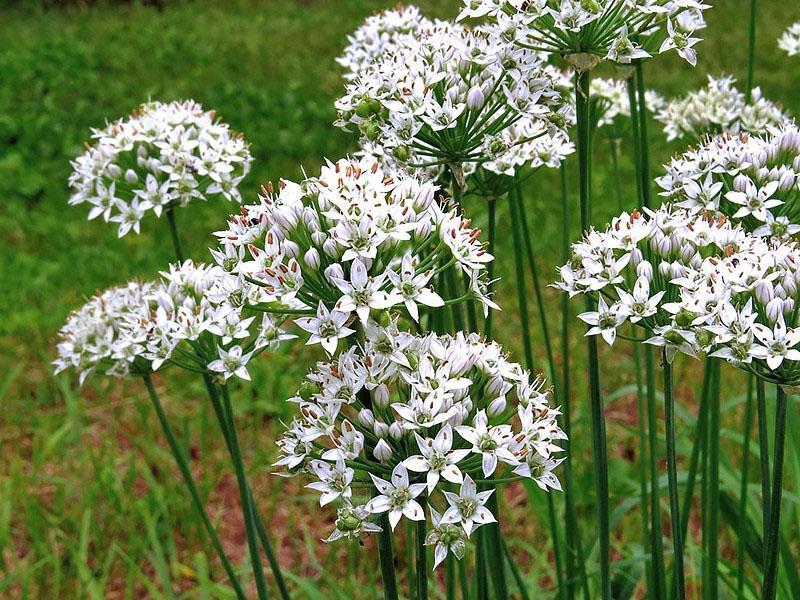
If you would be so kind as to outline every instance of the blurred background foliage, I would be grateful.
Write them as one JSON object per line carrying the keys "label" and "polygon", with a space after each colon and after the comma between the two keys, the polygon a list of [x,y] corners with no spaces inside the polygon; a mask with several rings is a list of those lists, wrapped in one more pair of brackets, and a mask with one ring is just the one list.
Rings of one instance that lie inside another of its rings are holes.
{"label": "blurred background foliage", "polygon": [[[71,376],[53,377],[50,370],[57,330],[69,312],[97,290],[135,278],[152,279],[172,258],[166,221],[146,219],[141,234],[116,239],[116,227],[86,221],[86,209],[67,207],[70,160],[79,154],[93,127],[125,115],[143,101],[194,98],[246,135],[256,161],[241,190],[252,201],[260,184],[314,172],[325,157],[336,158],[354,149],[355,139],[333,127],[333,102],[344,86],[335,58],[365,16],[395,3],[375,0],[238,0],[207,2],[105,2],[53,1],[0,2],[0,291],[0,597],[227,597],[208,574],[220,572],[203,538],[138,382],[94,381],[80,390]],[[298,483],[270,477],[277,419],[292,414],[283,401],[317,354],[297,345],[265,356],[253,370],[254,384],[237,390],[239,426],[260,503],[300,597],[375,597],[378,581],[372,563],[359,548],[326,547],[318,540],[329,530],[332,511],[323,515]],[[179,427],[227,546],[243,565],[244,529],[236,519],[236,491],[198,383],[188,376],[171,375],[158,381],[175,426]],[[604,386],[612,454],[611,490],[618,507],[615,543],[631,560],[618,565],[617,578],[626,583],[642,572],[639,521],[627,499],[636,489],[635,401],[629,349],[615,346],[614,354],[604,352]],[[674,56],[649,62],[645,72],[651,87],[666,95],[680,94],[702,84],[706,74],[745,76],[747,0],[716,0],[694,70]],[[796,2],[760,2],[756,81],[767,96],[797,115],[800,105],[798,63],[787,60],[774,43],[781,30],[800,17]],[[544,499],[510,485],[505,494],[514,551],[521,555],[531,589],[548,589],[554,581],[544,518]],[[542,272],[548,277],[560,260],[561,207],[556,173],[541,172],[530,183],[525,198]],[[579,508],[586,516],[584,536],[592,534],[592,479],[580,352],[575,357],[575,457]],[[214,203],[178,212],[179,226],[189,255],[202,261],[233,205]],[[617,210],[609,141],[596,141],[595,223],[602,226]],[[727,467],[734,470],[740,442],[741,382],[732,377],[723,416],[732,428],[725,437]],[[506,310],[497,317],[497,336],[513,354],[520,348],[512,280],[500,283],[499,297]],[[682,360],[677,377],[683,423],[692,423],[697,366]],[[621,188],[627,207],[635,201],[631,151],[622,139]],[[653,175],[682,143],[665,144],[655,123],[651,124]],[[428,16],[453,17],[458,0],[417,2]],[[510,240],[500,235],[498,275],[511,277]],[[800,479],[800,453],[795,446],[788,479],[795,493]],[[479,225],[485,221],[483,204],[471,198],[465,208]],[[800,516],[795,495],[786,517],[796,535]],[[559,295],[548,289],[546,300],[556,308]],[[680,433],[687,453],[691,429]],[[533,318],[534,336],[541,336],[540,322]],[[501,232],[508,213],[500,206]],[[731,494],[739,486],[731,474]]]}

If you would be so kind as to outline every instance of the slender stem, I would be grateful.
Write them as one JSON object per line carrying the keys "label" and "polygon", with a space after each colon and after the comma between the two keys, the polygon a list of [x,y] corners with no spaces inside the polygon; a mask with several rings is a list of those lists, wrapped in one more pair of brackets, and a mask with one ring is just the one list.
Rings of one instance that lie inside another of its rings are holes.
{"label": "slender stem", "polygon": [[470,600],[471,596],[466,571],[466,561],[462,559],[458,561],[458,573],[459,583],[461,591],[462,596],[462,600]]}
{"label": "slender stem", "polygon": [[445,582],[446,588],[446,600],[456,600],[456,573],[455,575],[456,559],[452,554],[448,554],[445,560],[446,572]]}
{"label": "slender stem", "polygon": [[514,561],[507,543],[505,539],[501,537],[502,548],[503,552],[512,571],[512,576],[513,576],[522,600],[529,600],[530,597],[524,580]]}
{"label": "slender stem", "polygon": [[745,565],[746,542],[744,533],[744,525],[746,521],[747,494],[749,462],[750,462],[749,449],[753,415],[753,376],[749,376],[748,381],[748,388],[745,409],[744,438],[742,460],[739,513],[740,532],[738,537],[737,586],[737,593],[739,598],[744,598],[745,575],[744,571]]}
{"label": "slender stem", "polygon": [[765,384],[762,379],[756,379],[756,386],[757,409],[758,419],[758,433],[760,460],[761,482],[762,491],[763,519],[762,523],[763,539],[766,540],[767,533],[769,529],[769,516],[771,512],[769,457],[769,442],[767,426],[767,414]]}
{"label": "slender stem", "polygon": [[640,154],[640,171],[642,190],[643,207],[651,207],[651,189],[649,159],[649,144],[647,122],[647,112],[642,60],[640,59],[635,61],[635,74],[637,87],[638,101],[638,116],[639,122],[638,127],[640,138],[639,150]]}
{"label": "slender stem", "polygon": [[[488,252],[493,256],[495,255],[496,235],[496,224],[497,200],[490,198],[488,201]],[[485,320],[484,329],[484,334],[487,340],[492,338],[493,310],[489,310]],[[490,294],[494,286],[493,282],[494,278],[495,261],[490,261],[487,266],[488,286],[488,291]]]}
{"label": "slender stem", "polygon": [[681,599],[685,598],[685,585],[683,547],[682,533],[680,523],[678,492],[676,447],[675,440],[676,432],[672,366],[667,359],[666,352],[664,350],[663,359],[664,394],[665,406],[665,429],[667,453],[669,500],[671,528],[674,554],[673,571],[675,597]]}
{"label": "slender stem", "polygon": [[664,555],[661,522],[661,512],[659,486],[658,452],[658,426],[656,402],[655,365],[652,345],[645,345],[645,359],[648,423],[648,447],[650,474],[650,502],[651,532],[650,549],[652,557],[654,577],[654,588],[651,594],[653,598],[657,599],[665,597],[666,581],[664,570]]}
{"label": "slender stem", "polygon": [[632,152],[634,159],[636,173],[640,175],[636,178],[637,198],[637,206],[644,206],[644,193],[642,184],[641,169],[641,159],[639,147],[641,142],[639,131],[639,115],[634,76],[627,79],[627,86],[631,124],[632,144]]}
{"label": "slender stem", "polygon": [[[600,386],[599,361],[596,336],[587,336],[588,352],[590,398],[592,421],[592,432],[593,454],[599,517],[599,550],[602,598],[606,600],[611,599],[610,552],[610,523],[608,469],[604,412]],[[591,152],[589,101],[590,71],[576,74],[576,87],[575,92],[578,138],[581,226],[583,231],[589,228],[591,179],[590,174]],[[594,308],[594,300],[587,294],[587,310],[591,312]]]}
{"label": "slender stem", "polygon": [[714,359],[707,359],[704,363],[704,374],[700,397],[700,404],[698,408],[697,427],[695,431],[693,447],[689,465],[685,495],[681,515],[681,530],[683,538],[687,539],[688,525],[689,519],[701,450],[707,438],[708,404],[711,376],[713,369],[711,364]]}
{"label": "slender stem", "polygon": [[391,527],[386,513],[383,513],[380,520],[380,524],[382,531],[378,533],[378,544],[380,565],[384,591],[384,600],[398,600],[398,594],[395,570]]}
{"label": "slender stem", "polygon": [[769,528],[765,551],[766,560],[762,590],[762,599],[767,600],[774,600],[777,592],[777,577],[779,558],[779,551],[780,517],[783,491],[782,484],[785,438],[786,430],[787,394],[779,384],[776,388],[776,408],[772,486],[769,522]]}
{"label": "slender stem", "polygon": [[266,600],[269,596],[264,577],[254,523],[254,512],[252,497],[249,490],[242,460],[237,436],[233,420],[233,414],[227,384],[222,389],[222,404],[225,416],[228,422],[231,446],[231,452],[237,479],[244,518],[247,540],[259,600]]}
{"label": "slender stem", "polygon": [[165,211],[166,213],[173,245],[174,251],[176,258],[179,262],[183,262],[184,257],[177,228],[175,212],[174,208],[170,207]]}
{"label": "slender stem", "polygon": [[498,492],[496,488],[494,492],[489,498],[486,503],[487,507],[497,519],[497,523],[486,524],[483,528],[487,530],[484,539],[486,543],[485,548],[488,555],[488,560],[487,565],[490,566],[488,572],[492,580],[492,584],[495,592],[494,598],[501,600],[506,600],[509,596],[502,551],[502,534],[500,530],[499,523],[500,519],[499,514]]}
{"label": "slender stem", "polygon": [[208,534],[214,549],[218,555],[233,587],[237,598],[245,600],[246,596],[218,537],[216,530],[211,522],[198,491],[184,454],[181,450],[164,412],[163,407],[149,375],[145,375],[143,379],[152,403],[171,450],[191,497],[195,510],[200,518]]}
{"label": "slender stem", "polygon": [[757,4],[757,0],[750,0],[749,36],[748,55],[747,77],[746,84],[746,102],[749,104],[752,98],[752,92],[754,85],[755,48],[756,38],[756,26]]}
{"label": "slender stem", "polygon": [[715,362],[711,391],[709,398],[709,446],[708,450],[709,508],[708,531],[709,536],[708,553],[708,578],[707,587],[704,587],[704,599],[715,600],[718,596],[718,545],[719,523],[719,499],[720,491],[719,468],[720,430],[720,371],[719,364]]}
{"label": "slender stem", "polygon": [[[424,519],[416,522],[416,567],[417,589],[417,600],[427,600],[428,596],[428,580],[427,557],[427,549],[425,545],[425,539],[427,534],[426,527],[426,522]],[[419,501],[421,505],[425,506],[425,497],[423,496]]]}
{"label": "slender stem", "polygon": [[[257,534],[266,555],[282,600],[289,600],[290,595],[279,564],[268,537],[267,532],[260,515],[252,498],[252,492],[248,487],[247,492],[254,508],[254,516]],[[204,374],[204,382],[216,417],[220,425],[228,452],[232,453],[230,429],[217,390],[216,386],[210,376]]]}
{"label": "slender stem", "polygon": [[[646,548],[651,538],[648,498],[648,484],[647,439],[646,398],[642,373],[641,345],[633,342],[632,347],[637,393],[637,412],[639,461],[639,502],[642,521],[643,544]],[[654,590],[654,569],[652,557],[648,552],[645,558],[648,590]]]}

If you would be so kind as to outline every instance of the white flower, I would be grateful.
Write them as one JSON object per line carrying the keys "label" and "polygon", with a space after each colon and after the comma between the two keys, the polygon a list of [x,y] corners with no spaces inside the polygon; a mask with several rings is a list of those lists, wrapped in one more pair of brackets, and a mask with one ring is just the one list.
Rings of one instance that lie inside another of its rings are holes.
{"label": "white flower", "polygon": [[800,330],[794,329],[787,329],[782,312],[772,328],[759,323],[753,324],[752,329],[756,337],[762,345],[753,347],[751,351],[752,356],[765,360],[770,369],[775,370],[779,368],[784,360],[796,361],[800,360],[800,351],[794,348],[800,341]]}
{"label": "white flower", "polygon": [[460,484],[463,480],[463,475],[456,464],[470,454],[470,450],[464,449],[451,450],[453,441],[452,427],[447,423],[437,434],[434,439],[424,438],[415,433],[415,436],[421,455],[411,456],[403,461],[404,466],[412,471],[422,473],[427,472],[427,488],[429,494],[433,492],[441,477],[454,484]]}
{"label": "white flower", "polygon": [[446,558],[450,551],[458,560],[462,559],[465,553],[466,546],[464,533],[462,529],[454,525],[442,522],[442,517],[435,508],[429,505],[429,510],[431,515],[432,527],[427,533],[425,541],[425,545],[429,545],[434,546],[434,564],[433,568],[436,569]]}
{"label": "white flower", "polygon": [[616,303],[609,306],[603,297],[600,297],[598,301],[598,307],[597,311],[589,311],[579,314],[577,317],[592,327],[584,334],[587,336],[596,335],[600,334],[609,345],[613,345],[616,338],[616,329],[625,321],[626,315],[620,311],[620,304]]}
{"label": "white flower", "polygon": [[206,366],[209,370],[222,373],[226,381],[234,375],[249,382],[251,378],[247,369],[247,364],[252,356],[253,352],[243,353],[243,349],[238,345],[234,345],[228,351],[218,346],[218,359],[211,362]]}
{"label": "white flower", "polygon": [[403,257],[399,274],[391,270],[387,271],[387,275],[395,289],[395,293],[402,297],[403,302],[409,314],[415,321],[419,322],[419,314],[417,303],[436,308],[444,306],[444,300],[431,288],[427,287],[434,273],[433,269],[417,274],[414,263],[414,259],[411,254],[407,254]]}
{"label": "white flower", "polygon": [[697,59],[696,52],[693,47],[701,39],[690,36],[692,35],[674,27],[673,19],[667,18],[667,24],[668,36],[662,44],[659,50],[662,53],[673,48],[677,50],[678,54],[692,66],[696,66]]}
{"label": "white flower", "polygon": [[334,464],[318,460],[311,461],[310,468],[319,481],[310,483],[306,487],[321,492],[320,501],[320,506],[324,506],[340,497],[347,502],[352,496],[351,484],[354,477],[354,470],[346,466],[343,459],[339,457]]}
{"label": "white flower", "polygon": [[472,444],[471,452],[482,455],[482,470],[485,477],[491,476],[496,469],[499,461],[512,465],[517,465],[519,461],[507,447],[512,438],[511,426],[505,424],[494,426],[489,426],[485,410],[479,410],[473,421],[473,426],[459,426],[455,428],[459,435]]}
{"label": "white flower", "polygon": [[337,302],[334,309],[348,315],[354,310],[363,324],[369,319],[370,308],[379,310],[388,308],[399,302],[399,296],[389,294],[381,289],[384,279],[384,275],[374,279],[368,277],[366,268],[361,260],[356,257],[350,265],[351,282],[338,278],[333,278],[334,282],[344,295]]}
{"label": "white flower", "polygon": [[491,523],[497,523],[496,519],[489,509],[484,506],[494,490],[478,492],[474,481],[467,475],[462,483],[459,494],[444,491],[449,506],[440,519],[442,523],[459,523],[468,537],[472,531],[479,526]]}
{"label": "white flower", "polygon": [[639,277],[636,281],[633,292],[629,293],[621,288],[616,288],[618,294],[620,299],[620,310],[632,323],[636,323],[642,319],[656,314],[661,300],[666,292],[662,290],[650,297],[650,283],[646,277]]}
{"label": "white flower", "polygon": [[403,516],[411,520],[420,521],[425,519],[425,512],[421,505],[414,499],[424,491],[426,484],[409,484],[408,472],[402,464],[398,464],[392,471],[391,481],[387,481],[372,474],[370,476],[379,494],[371,499],[365,506],[366,511],[374,515],[389,511],[388,518],[393,530]]}
{"label": "white flower", "polygon": [[370,515],[363,506],[350,506],[346,505],[338,509],[336,518],[334,531],[324,541],[328,543],[344,538],[349,539],[357,539],[361,538],[363,534],[376,533],[381,532],[382,528],[378,525],[368,520]]}
{"label": "white flower", "polygon": [[778,46],[790,56],[795,56],[800,54],[800,22],[796,22],[789,27],[781,36],[778,40]]}
{"label": "white flower", "polygon": [[331,355],[336,351],[339,339],[347,337],[356,331],[345,326],[349,314],[335,310],[329,311],[321,301],[317,309],[317,317],[298,318],[296,324],[311,335],[306,345],[320,343],[327,353]]}

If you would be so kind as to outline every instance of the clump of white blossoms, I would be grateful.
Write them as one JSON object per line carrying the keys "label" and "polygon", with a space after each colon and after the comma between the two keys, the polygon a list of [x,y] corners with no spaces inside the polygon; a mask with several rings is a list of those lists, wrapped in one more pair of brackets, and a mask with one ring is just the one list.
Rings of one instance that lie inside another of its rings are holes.
{"label": "clump of white blossoms", "polygon": [[800,332],[798,328],[797,289],[800,278],[800,251],[796,243],[762,238],[753,238],[740,250],[715,259],[706,260],[696,268],[689,270],[678,282],[681,296],[669,307],[674,316],[670,328],[674,333],[695,339],[699,349],[711,356],[720,358],[765,380],[796,390],[800,382]]}
{"label": "clump of white blossoms", "polygon": [[174,265],[155,282],[147,283],[132,282],[122,287],[112,288],[96,296],[69,317],[59,334],[58,357],[54,362],[56,373],[72,367],[79,372],[81,384],[92,372],[116,376],[143,375],[157,371],[164,366],[178,366],[191,371],[205,373],[226,380],[233,376],[248,380],[247,363],[268,347],[293,336],[286,333],[267,315],[258,318],[244,315],[241,304],[232,303],[228,290],[232,276],[216,266],[196,265],[189,260],[180,265]]}
{"label": "clump of white blossoms", "polygon": [[[592,105],[592,113],[595,121],[594,126],[598,128],[613,127],[618,130],[626,119],[630,119],[630,104],[626,80],[620,79],[595,77],[590,80],[590,101]],[[661,110],[665,103],[664,98],[652,90],[646,90],[645,98],[648,111],[652,112]]]}
{"label": "clump of white blossoms", "polygon": [[359,28],[352,34],[347,36],[348,44],[345,48],[342,55],[335,60],[346,69],[345,78],[349,80],[354,79],[365,67],[370,65],[386,52],[394,47],[402,37],[416,34],[422,29],[434,26],[435,22],[424,17],[416,6],[408,5],[386,10],[374,15],[369,16]]}
{"label": "clump of white blossoms", "polygon": [[684,137],[699,141],[705,134],[734,133],[764,134],[772,127],[782,124],[789,118],[779,106],[762,97],[761,90],[757,87],[753,89],[751,103],[747,103],[745,95],[735,87],[735,79],[731,77],[715,78],[709,74],[707,85],[684,96],[670,101],[655,114],[656,119],[662,123],[668,140],[672,140]]}
{"label": "clump of white blossoms", "polygon": [[778,46],[790,56],[796,56],[800,54],[800,22],[796,22],[789,27],[781,36],[778,40]]}
{"label": "clump of white blossoms", "polygon": [[546,67],[537,53],[494,40],[481,29],[469,30],[457,24],[439,23],[402,39],[359,73],[346,87],[346,94],[335,103],[340,118],[335,122],[339,127],[358,130],[362,147],[379,148],[386,163],[411,168],[448,166],[461,189],[465,187],[463,173],[472,171],[479,165],[505,173],[513,166],[536,161],[541,154],[565,156],[573,150],[564,129],[564,116],[558,113],[562,103],[557,91],[554,70]]}
{"label": "clump of white blossoms", "polygon": [[538,51],[563,56],[578,72],[591,69],[604,59],[625,65],[634,60],[673,50],[692,65],[696,64],[695,44],[701,40],[693,35],[705,26],[703,12],[711,6],[696,0],[537,0],[526,2],[515,0],[465,0],[458,20],[478,18],[488,21],[492,33],[500,39]]}
{"label": "clump of white blossoms", "polygon": [[101,216],[107,222],[117,223],[120,238],[132,230],[139,233],[141,219],[150,211],[159,217],[164,210],[185,206],[193,200],[207,200],[217,197],[240,202],[239,184],[250,168],[252,157],[243,138],[218,119],[213,111],[204,111],[198,103],[190,100],[165,104],[157,102],[143,104],[128,117],[109,124],[103,129],[92,130],[93,144],[72,162],[73,171],[68,181],[72,192],[69,205],[90,204],[89,220]]}
{"label": "clump of white blossoms", "polygon": [[740,250],[755,239],[726,219],[666,205],[655,211],[646,209],[644,214],[635,211],[617,216],[605,231],[589,230],[582,241],[573,244],[571,261],[560,268],[560,280],[554,285],[571,295],[590,294],[598,298],[597,310],[583,313],[578,317],[590,326],[586,335],[601,335],[608,344],[614,344],[619,326],[627,322],[639,325],[653,336],[647,342],[665,346],[669,360],[680,350],[693,355],[699,348],[694,336],[674,327],[674,304],[680,289],[676,281],[683,279],[691,269],[700,268],[704,261]]}
{"label": "clump of white blossoms", "polygon": [[666,174],[656,180],[663,190],[662,194],[672,202],[693,212],[706,211],[727,216],[758,236],[773,236],[784,240],[800,232],[800,131],[793,122],[787,122],[783,127],[771,129],[765,136],[735,135],[726,134],[709,139],[702,145],[674,158],[666,168]]}
{"label": "clump of white blossoms", "polygon": [[558,441],[566,438],[556,421],[560,411],[550,406],[542,379],[532,380],[527,372],[507,358],[498,344],[484,341],[476,334],[414,336],[398,331],[394,323],[385,328],[369,322],[362,345],[350,348],[331,362],[319,363],[292,401],[298,404],[300,413],[278,443],[281,455],[276,464],[287,477],[302,473],[315,479],[308,487],[320,492],[320,505],[336,502],[342,505],[331,540],[358,536],[376,529],[375,518],[385,513],[392,530],[403,517],[417,521],[432,517],[426,543],[435,546],[435,567],[451,552],[460,559],[467,539],[478,526],[495,521],[495,517],[484,505],[492,491],[479,491],[479,483],[507,468],[517,476],[534,480],[543,490],[561,489],[553,470],[560,462]]}
{"label": "clump of white blossoms", "polygon": [[[340,339],[352,336],[358,325],[367,323],[373,311],[394,310],[419,322],[422,313],[451,303],[478,299],[487,310],[496,306],[487,294],[486,264],[493,259],[478,238],[479,232],[442,198],[436,199],[437,186],[406,175],[403,179],[387,178],[377,163],[368,159],[344,160],[323,165],[319,177],[309,178],[299,184],[281,180],[278,190],[264,189],[259,204],[243,206],[240,214],[230,218],[227,230],[217,232],[221,247],[213,253],[219,265],[238,277],[237,297],[247,298],[249,307],[277,314],[301,315],[296,324],[311,334],[309,343],[319,343],[332,355]],[[440,277],[449,273],[467,285],[448,294],[436,287]]]}

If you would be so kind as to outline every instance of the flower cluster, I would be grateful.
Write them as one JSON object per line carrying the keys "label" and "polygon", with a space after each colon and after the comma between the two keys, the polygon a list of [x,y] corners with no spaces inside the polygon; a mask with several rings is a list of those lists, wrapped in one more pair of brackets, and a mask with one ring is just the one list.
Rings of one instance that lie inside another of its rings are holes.
{"label": "flower cluster", "polygon": [[795,56],[800,54],[800,22],[796,22],[785,31],[778,40],[778,46],[790,56]]}
{"label": "flower cluster", "polygon": [[[237,286],[230,291],[255,308],[279,314],[307,315],[296,323],[311,334],[309,343],[321,343],[330,354],[335,351],[339,339],[350,336],[355,330],[349,324],[368,322],[371,311],[403,307],[411,320],[420,321],[419,306],[438,308],[449,302],[478,299],[486,309],[496,307],[486,293],[486,264],[493,259],[478,239],[479,233],[442,199],[435,199],[436,185],[407,176],[397,181],[386,177],[375,161],[345,159],[324,165],[319,176],[298,184],[281,180],[279,190],[264,189],[259,204],[242,207],[241,215],[231,217],[227,230],[218,232],[221,247],[213,253],[219,265],[237,277]],[[450,290],[450,296],[433,285],[448,273],[467,283],[467,289]]]}
{"label": "flower cluster", "polygon": [[105,221],[117,223],[120,238],[132,230],[139,233],[141,220],[149,210],[159,217],[164,210],[186,205],[194,199],[207,200],[216,196],[240,202],[239,183],[249,170],[252,158],[245,140],[216,118],[214,112],[205,112],[199,104],[191,100],[166,104],[155,102],[143,104],[128,118],[113,122],[105,128],[93,131],[94,144],[72,162],[73,171],[68,181],[73,191],[69,201],[70,205],[87,203],[91,206],[88,219],[102,216]]}
{"label": "flower cluster", "polygon": [[460,187],[464,188],[463,171],[470,172],[479,164],[503,174],[519,165],[527,163],[541,164],[554,155],[564,156],[573,150],[564,130],[560,96],[555,89],[559,75],[556,70],[545,66],[537,53],[492,39],[483,29],[469,30],[459,25],[441,22],[401,39],[357,75],[346,87],[346,94],[335,103],[339,116],[336,124],[342,128],[359,130],[363,147],[378,148],[384,161],[391,166],[418,168],[449,165]]}
{"label": "flower cluster", "polygon": [[477,334],[415,336],[398,331],[394,322],[385,328],[369,321],[362,346],[349,349],[331,362],[319,363],[292,400],[299,405],[300,415],[288,428],[278,444],[281,456],[276,465],[286,477],[304,473],[315,479],[308,487],[319,492],[321,506],[338,500],[342,505],[331,540],[376,530],[374,516],[386,513],[392,530],[403,516],[412,520],[425,520],[427,503],[433,526],[426,541],[435,547],[436,566],[452,551],[459,559],[463,554],[465,541],[476,527],[495,521],[495,517],[484,505],[492,491],[479,492],[480,481],[494,476],[504,464],[517,476],[532,479],[543,489],[561,489],[553,470],[560,462],[558,441],[566,437],[557,424],[558,410],[550,407],[542,379],[533,379],[517,364],[510,362],[496,343],[482,341]]}
{"label": "flower cluster", "polygon": [[414,36],[424,29],[439,24],[422,16],[417,6],[409,5],[386,10],[367,18],[363,24],[352,34],[347,37],[348,43],[342,55],[335,60],[346,69],[345,78],[349,80],[355,79],[362,70],[376,61],[386,52],[395,47],[399,40],[407,36]]}
{"label": "flower cluster", "polygon": [[666,174],[656,180],[663,190],[662,194],[672,202],[693,212],[704,211],[719,213],[741,223],[746,230],[760,236],[773,236],[783,240],[799,231],[800,215],[800,132],[794,122],[787,122],[783,127],[773,129],[765,136],[735,135],[726,134],[709,139],[701,146],[673,159],[666,169]]}
{"label": "flower cluster", "polygon": [[[590,80],[590,100],[595,121],[594,125],[598,128],[617,126],[620,122],[620,118],[630,119],[630,104],[626,80],[621,79],[601,78],[597,77]],[[654,91],[647,90],[645,94],[645,100],[648,112],[660,111],[665,105],[665,99]]]}
{"label": "flower cluster", "polygon": [[710,6],[696,0],[537,0],[526,2],[515,0],[464,0],[464,6],[458,19],[479,18],[488,20],[494,35],[504,40],[539,51],[564,56],[577,71],[584,71],[592,68],[604,59],[622,64],[674,49],[693,66],[696,62],[695,44],[700,41],[693,33],[705,27],[703,12]]}
{"label": "flower cluster", "polygon": [[672,304],[678,297],[679,289],[675,282],[686,276],[690,269],[699,268],[705,260],[739,250],[755,238],[725,219],[666,205],[655,211],[625,213],[615,218],[605,231],[589,230],[582,241],[573,244],[571,261],[560,268],[560,281],[554,285],[571,295],[590,294],[599,297],[597,310],[584,312],[579,318],[590,326],[587,335],[601,335],[607,343],[614,344],[619,326],[629,322],[640,325],[654,335],[648,342],[665,346],[670,357],[680,349],[693,354],[697,346],[691,337],[671,337]]}
{"label": "flower cluster", "polygon": [[123,287],[112,288],[94,297],[79,310],[72,314],[61,330],[58,357],[54,362],[57,373],[70,367],[79,370],[81,384],[93,372],[116,376],[141,375],[159,370],[163,365],[176,365],[228,379],[233,376],[249,380],[247,364],[256,355],[269,346],[294,336],[287,334],[266,314],[258,320],[244,315],[240,304],[231,304],[229,292],[231,276],[216,266],[196,265],[189,260],[181,265],[173,265],[158,281],[150,283],[133,282]]}
{"label": "flower cluster", "polygon": [[797,287],[800,280],[800,250],[794,242],[751,237],[741,250],[715,259],[708,259],[675,282],[680,288],[680,297],[668,307],[673,316],[666,342],[670,344],[670,337],[691,340],[698,350],[754,373],[762,379],[796,389],[800,382],[800,331],[797,327]]}
{"label": "flower cluster", "polygon": [[662,123],[668,140],[673,140],[682,137],[698,140],[707,134],[735,133],[765,134],[770,127],[782,124],[788,118],[779,106],[763,98],[759,88],[753,89],[751,101],[748,103],[744,94],[735,87],[735,79],[728,77],[715,78],[708,75],[708,85],[698,90],[691,92],[684,97],[671,100],[656,114],[656,119]]}

